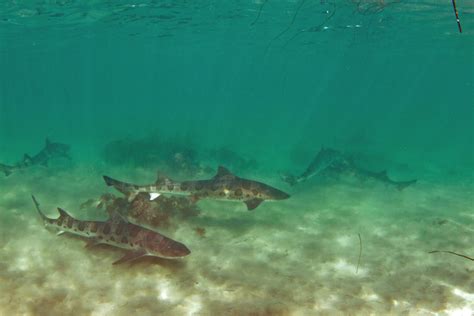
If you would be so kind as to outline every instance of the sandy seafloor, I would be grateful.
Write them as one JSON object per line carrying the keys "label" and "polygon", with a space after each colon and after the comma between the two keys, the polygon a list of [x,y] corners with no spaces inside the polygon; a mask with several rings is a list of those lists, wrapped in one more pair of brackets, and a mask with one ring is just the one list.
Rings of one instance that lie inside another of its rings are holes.
{"label": "sandy seafloor", "polygon": [[[277,202],[265,202],[253,212],[248,212],[241,202],[199,201],[200,215],[181,222],[177,228],[161,232],[186,244],[193,251],[189,257],[175,261],[147,258],[131,264],[112,266],[112,262],[124,254],[122,250],[104,246],[89,250],[81,239],[56,235],[44,229],[29,196],[34,192],[48,216],[56,217],[55,207],[61,206],[77,218],[106,219],[104,211],[92,209],[82,210],[78,206],[86,200],[109,191],[102,182],[101,175],[106,172],[120,178],[154,180],[149,171],[89,167],[77,165],[69,169],[38,168],[0,179],[0,249],[0,315],[430,315],[470,315],[474,309],[474,262],[445,253],[427,254],[432,250],[448,250],[474,257],[473,181],[438,182],[420,179],[417,184],[402,191],[371,182],[317,180],[292,188],[283,185],[276,175],[266,173],[245,176],[267,182],[292,193],[291,199]],[[362,252],[359,270],[356,274],[359,251],[359,232],[362,240]],[[207,230],[204,237],[198,236],[194,230],[199,225]]]}

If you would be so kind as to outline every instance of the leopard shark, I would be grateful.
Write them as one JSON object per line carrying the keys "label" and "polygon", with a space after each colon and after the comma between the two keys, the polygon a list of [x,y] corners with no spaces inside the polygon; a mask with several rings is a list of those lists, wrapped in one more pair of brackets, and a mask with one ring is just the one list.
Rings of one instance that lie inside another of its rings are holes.
{"label": "leopard shark", "polygon": [[305,171],[298,176],[293,175],[289,174],[285,174],[281,175],[282,180],[286,182],[292,186],[305,181],[317,175],[323,171],[336,162],[342,160],[343,158],[342,154],[339,151],[329,148],[322,147],[320,150],[305,170]]}
{"label": "leopard shark", "polygon": [[59,217],[55,219],[50,218],[45,215],[40,208],[39,203],[33,195],[32,197],[34,204],[46,228],[57,231],[59,235],[67,233],[87,238],[88,240],[86,247],[91,247],[100,244],[105,244],[127,250],[127,253],[121,258],[113,263],[114,265],[135,260],[142,257],[151,256],[169,259],[181,258],[190,254],[190,250],[183,244],[177,241],[171,239],[155,231],[130,223],[117,212],[114,212],[107,221],[83,221],[74,218],[63,209],[58,208],[59,213]]}
{"label": "leopard shark", "polygon": [[411,185],[415,184],[418,180],[396,181],[390,178],[389,177],[386,170],[379,172],[375,172],[361,168],[355,164],[352,158],[347,157],[339,151],[334,149],[321,147],[321,149],[302,174],[298,176],[287,174],[281,175],[282,180],[286,182],[292,186],[305,181],[321,173],[326,170],[330,170],[341,173],[344,172],[349,172],[363,179],[373,179],[382,183],[393,186],[400,191]]}
{"label": "leopard shark", "polygon": [[221,200],[242,201],[246,204],[248,210],[252,210],[256,208],[265,200],[281,200],[289,198],[290,195],[266,184],[257,181],[241,178],[237,176],[223,166],[219,166],[216,174],[213,178],[204,180],[195,180],[178,182],[166,177],[159,176],[157,180],[154,184],[144,185],[138,185],[124,182],[113,179],[107,176],[103,176],[107,185],[113,187],[127,196],[131,200],[141,192],[149,193],[151,201],[163,194],[169,194],[188,195],[195,201],[205,198]]}
{"label": "leopard shark", "polygon": [[34,166],[40,165],[46,167],[51,159],[59,157],[70,159],[69,150],[70,152],[70,145],[54,142],[52,142],[48,139],[46,139],[44,148],[35,155],[31,156],[27,154],[24,154],[23,160],[13,165],[8,165],[0,163],[0,171],[4,173],[6,177],[14,172]]}

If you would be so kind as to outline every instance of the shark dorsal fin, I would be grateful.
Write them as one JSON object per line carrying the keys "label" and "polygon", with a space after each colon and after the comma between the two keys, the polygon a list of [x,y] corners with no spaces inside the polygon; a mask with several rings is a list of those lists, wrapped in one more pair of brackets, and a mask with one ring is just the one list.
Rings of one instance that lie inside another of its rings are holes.
{"label": "shark dorsal fin", "polygon": [[71,217],[64,209],[60,208],[58,208],[58,211],[60,215],[60,217]]}
{"label": "shark dorsal fin", "polygon": [[159,171],[157,173],[157,179],[155,183],[157,184],[161,184],[172,181],[171,179],[164,174]]}
{"label": "shark dorsal fin", "polygon": [[214,178],[232,177],[235,177],[235,175],[230,171],[226,168],[222,166],[219,166],[216,174]]}
{"label": "shark dorsal fin", "polygon": [[118,212],[119,211],[113,210],[109,212],[109,217],[108,221],[110,222],[117,223],[128,223],[128,221],[125,217],[125,216]]}

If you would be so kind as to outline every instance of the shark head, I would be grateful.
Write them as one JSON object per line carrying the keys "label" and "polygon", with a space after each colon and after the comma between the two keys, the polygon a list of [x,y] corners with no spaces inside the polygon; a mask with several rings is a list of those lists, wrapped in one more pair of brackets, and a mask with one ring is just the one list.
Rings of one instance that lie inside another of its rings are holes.
{"label": "shark head", "polygon": [[145,244],[145,248],[148,253],[152,255],[164,258],[179,258],[184,257],[190,254],[191,252],[185,245],[181,243],[168,238],[158,234],[153,234],[147,237]]}
{"label": "shark head", "polygon": [[282,200],[287,199],[291,196],[290,195],[280,190],[270,186],[262,183],[258,183],[256,186],[259,193],[259,197],[265,200]]}

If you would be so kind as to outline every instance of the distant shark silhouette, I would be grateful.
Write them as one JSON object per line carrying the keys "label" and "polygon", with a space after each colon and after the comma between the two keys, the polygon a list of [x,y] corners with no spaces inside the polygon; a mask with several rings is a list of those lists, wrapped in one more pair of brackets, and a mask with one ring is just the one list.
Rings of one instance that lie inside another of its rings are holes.
{"label": "distant shark silhouette", "polygon": [[297,176],[289,174],[281,175],[282,180],[293,186],[297,184],[305,181],[319,174],[323,171],[328,169],[337,170],[342,172],[347,171],[351,172],[360,177],[367,178],[371,178],[386,184],[394,186],[399,190],[401,190],[417,182],[417,180],[401,181],[396,181],[389,178],[386,171],[376,172],[369,171],[358,167],[352,160],[347,158],[340,152],[334,149],[323,147],[306,169],[301,175]]}
{"label": "distant shark silhouette", "polygon": [[70,149],[70,146],[65,144],[52,142],[48,139],[46,139],[44,148],[40,152],[33,156],[27,155],[29,154],[24,154],[23,160],[13,165],[0,164],[0,171],[4,173],[6,177],[7,176],[16,171],[28,168],[32,166],[40,165],[47,166],[50,159],[61,157],[70,159],[69,153]]}
{"label": "distant shark silhouette", "polygon": [[343,158],[342,154],[338,151],[330,148],[326,148],[322,147],[321,149],[303,173],[298,176],[293,175],[289,174],[281,175],[282,180],[293,186],[298,183],[303,182],[317,175],[324,170],[325,170],[336,162],[342,160]]}
{"label": "distant shark silhouette", "polygon": [[124,194],[128,196],[131,201],[139,192],[149,193],[151,201],[161,194],[176,194],[189,195],[196,201],[203,198],[209,199],[243,201],[246,205],[248,210],[252,210],[259,206],[264,200],[280,200],[289,198],[291,196],[284,192],[263,183],[238,177],[224,167],[220,166],[216,174],[213,178],[205,180],[185,181],[177,182],[165,177],[159,177],[156,183],[148,185],[138,185],[122,182],[104,175],[104,180],[108,186],[112,186]]}

